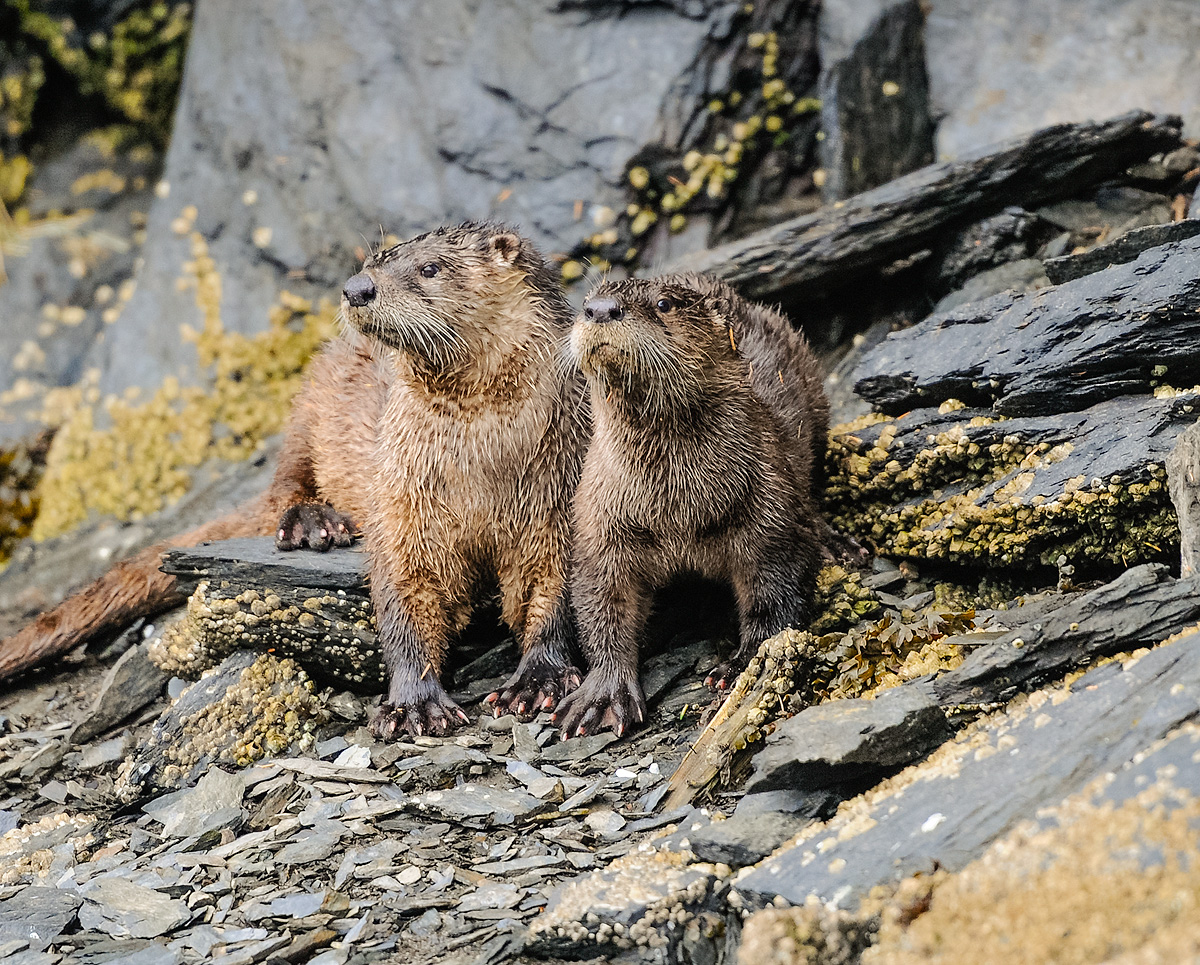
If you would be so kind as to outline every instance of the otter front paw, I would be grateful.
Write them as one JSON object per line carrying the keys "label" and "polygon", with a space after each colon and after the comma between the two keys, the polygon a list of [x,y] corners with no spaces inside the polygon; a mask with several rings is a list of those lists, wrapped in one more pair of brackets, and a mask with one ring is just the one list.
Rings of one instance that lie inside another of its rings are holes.
{"label": "otter front paw", "polygon": [[611,728],[620,736],[637,724],[644,722],[646,715],[646,703],[636,674],[618,674],[611,671],[599,672],[594,670],[589,673],[580,686],[560,703],[552,719],[559,726],[563,739],[584,735]]}
{"label": "otter front paw", "polygon": [[281,550],[292,550],[305,546],[316,551],[325,552],[333,546],[345,547],[351,545],[352,538],[358,531],[353,519],[335,510],[329,503],[303,502],[291,506],[282,514],[276,536],[276,547]]}
{"label": "otter front paw", "polygon": [[390,741],[402,732],[415,737],[430,735],[443,736],[459,723],[471,723],[466,713],[438,686],[435,692],[411,702],[383,702],[369,726],[370,731],[381,740]]}
{"label": "otter front paw", "polygon": [[500,690],[489,694],[484,701],[492,706],[496,717],[510,712],[520,716],[531,716],[541,711],[553,709],[559,701],[580,687],[581,671],[574,666],[537,659],[527,660],[528,655],[522,659],[515,673]]}

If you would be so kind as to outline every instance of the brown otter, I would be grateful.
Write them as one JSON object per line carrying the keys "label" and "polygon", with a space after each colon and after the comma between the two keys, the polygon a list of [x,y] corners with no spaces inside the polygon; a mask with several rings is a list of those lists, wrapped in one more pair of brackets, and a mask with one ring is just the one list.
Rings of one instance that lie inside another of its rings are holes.
{"label": "brown otter", "polygon": [[586,299],[571,333],[571,351],[590,386],[594,431],[574,501],[575,541],[571,591],[589,671],[581,686],[559,704],[555,717],[566,736],[611,726],[619,732],[644,719],[645,704],[638,678],[638,643],[654,591],[682,572],[727,582],[734,591],[740,625],[740,645],[733,663],[743,665],[761,641],[786,627],[807,625],[822,549],[823,527],[816,515],[813,484],[823,460],[829,414],[818,363],[803,337],[778,312],[747,302],[721,281],[698,274],[600,284]]}
{"label": "brown otter", "polygon": [[503,617],[521,636],[524,654],[515,674],[493,701],[499,710],[523,711],[551,704],[580,678],[571,656],[573,625],[565,589],[571,495],[578,477],[586,412],[582,381],[563,364],[558,346],[569,325],[571,310],[544,261],[529,242],[503,226],[470,223],[421,236],[373,255],[344,288],[344,312],[355,329],[330,342],[311,363],[309,379],[295,400],[274,482],[259,500],[212,523],[153,546],[123,563],[0,645],[0,680],[104,631],[183,602],[171,578],[158,570],[163,549],[215,539],[274,533],[279,548],[344,546],[360,521],[366,532],[374,601],[391,681],[387,704],[375,724],[379,733],[441,731],[460,713],[437,682],[446,646],[468,617],[486,581],[500,584]]}
{"label": "brown otter", "polygon": [[498,711],[548,707],[580,680],[572,658],[574,631],[566,583],[570,541],[570,502],[580,469],[586,420],[584,383],[561,362],[559,346],[572,314],[558,283],[529,241],[498,226],[470,224],[430,234],[376,254],[344,286],[343,308],[350,325],[387,348],[387,387],[366,485],[367,510],[363,518],[373,603],[390,682],[387,700],[371,726],[377,734],[444,732],[463,712],[446,693],[438,679],[450,640],[464,629],[485,585],[499,585],[502,618],[520,637],[523,655],[516,673],[492,700]]}

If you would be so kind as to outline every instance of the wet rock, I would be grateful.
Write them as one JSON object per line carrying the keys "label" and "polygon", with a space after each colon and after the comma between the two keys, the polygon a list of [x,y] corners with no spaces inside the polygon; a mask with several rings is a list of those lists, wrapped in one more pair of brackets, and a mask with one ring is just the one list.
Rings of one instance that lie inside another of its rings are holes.
{"label": "wet rock", "polygon": [[148,660],[148,643],[142,643],[123,654],[106,676],[88,714],[70,733],[69,740],[74,743],[84,743],[137,713],[162,695],[170,675]]}
{"label": "wet rock", "polygon": [[1004,415],[1029,415],[1078,410],[1121,394],[1151,391],[1160,380],[1187,387],[1200,381],[1200,367],[1192,347],[1200,329],[1200,291],[1193,268],[1200,246],[1200,239],[1191,239],[1148,250],[1134,262],[1030,295],[1004,295],[929,318],[913,328],[890,336],[867,356],[856,375],[855,390],[882,411],[898,412],[955,398],[970,405],[992,405]]}
{"label": "wet rock", "polygon": [[[930,115],[923,35],[924,15],[917,0],[882,4],[877,0],[822,5],[820,24],[820,54],[823,67],[820,84],[821,116],[824,137],[819,146],[825,178],[821,193],[826,202],[839,200],[877,186],[932,162],[934,125]],[[858,21],[866,17],[873,18],[864,30]]]}
{"label": "wet rock", "polygon": [[936,298],[942,298],[964,287],[975,275],[1030,257],[1055,230],[1048,223],[1020,207],[1013,206],[964,228],[936,246],[926,273],[926,283]]}
{"label": "wet rock", "polygon": [[981,272],[974,276],[959,289],[939,300],[934,308],[935,312],[943,312],[1008,291],[1028,292],[1047,287],[1050,283],[1041,261],[1035,258],[1026,258],[1010,262]]}
{"label": "wet rock", "polygon": [[1118,264],[1124,264],[1134,260],[1145,251],[1166,244],[1185,240],[1200,234],[1200,219],[1186,219],[1181,221],[1137,227],[1122,234],[1115,240],[1096,245],[1081,253],[1046,259],[1043,267],[1052,284],[1061,284]]}
{"label": "wet rock", "polygon": [[795,834],[810,823],[811,819],[799,813],[765,811],[751,815],[735,815],[724,821],[715,821],[701,829],[688,835],[687,841],[694,854],[702,861],[725,864],[737,868],[757,863],[779,847]]}
{"label": "wet rock", "polygon": [[[793,903],[803,903],[809,894],[840,907],[853,908],[874,885],[897,882],[914,872],[931,872],[936,865],[958,871],[1019,822],[1060,801],[1109,772],[1127,773],[1131,762],[1140,767],[1140,756],[1194,715],[1193,687],[1200,685],[1200,653],[1194,629],[1182,638],[1127,660],[1107,663],[1075,680],[1019,699],[1006,711],[980,721],[925,760],[890,779],[827,822],[802,833],[797,843],[738,879],[737,892],[755,902],[770,902],[778,894]],[[1185,778],[1190,788],[1195,782],[1195,768],[1190,768]],[[1140,783],[1132,775],[1125,785],[1131,789]]]}
{"label": "wet rock", "polygon": [[873,783],[882,773],[918,759],[952,734],[942,711],[927,688],[910,684],[887,691],[875,698],[833,701],[810,707],[779,724],[754,759],[754,772],[746,788],[751,792],[793,788],[808,792],[864,780]]}
{"label": "wet rock", "polygon": [[822,210],[678,261],[672,268],[715,273],[752,298],[765,299],[816,293],[863,278],[877,277],[880,270],[933,244],[946,230],[971,223],[1014,204],[1026,206],[1079,191],[1079,185],[1119,173],[1130,164],[1178,145],[1179,118],[1157,118],[1145,113],[1134,113],[1100,124],[1062,125],[1041,130],[1027,137],[965,156],[958,161],[932,165],[846,201],[840,208]]}

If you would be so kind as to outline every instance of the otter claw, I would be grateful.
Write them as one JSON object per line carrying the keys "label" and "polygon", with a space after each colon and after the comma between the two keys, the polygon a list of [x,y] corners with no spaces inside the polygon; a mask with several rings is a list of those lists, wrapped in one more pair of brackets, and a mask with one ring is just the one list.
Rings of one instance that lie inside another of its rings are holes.
{"label": "otter claw", "polygon": [[352,519],[340,513],[327,503],[303,502],[289,507],[282,515],[276,537],[276,547],[281,550],[293,550],[304,546],[324,553],[333,546],[345,547],[351,545],[352,537],[357,534],[357,528]]}

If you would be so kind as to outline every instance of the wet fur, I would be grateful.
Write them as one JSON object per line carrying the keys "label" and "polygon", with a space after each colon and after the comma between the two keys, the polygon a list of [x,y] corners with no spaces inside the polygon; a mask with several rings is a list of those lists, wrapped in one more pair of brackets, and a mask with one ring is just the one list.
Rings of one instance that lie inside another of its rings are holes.
{"label": "wet fur", "polygon": [[[821,555],[821,527],[816,514],[813,488],[822,464],[829,413],[817,361],[801,335],[778,313],[746,301],[721,282],[705,276],[679,275],[599,285],[584,304],[613,297],[623,312],[618,320],[595,324],[581,313],[572,328],[571,349],[590,386],[594,429],[574,503],[575,534],[572,591],[589,672],[581,687],[561,704],[556,718],[568,734],[610,726],[620,731],[644,718],[645,707],[637,675],[639,642],[654,592],[678,574],[691,573],[731,584],[738,606],[741,642],[735,662],[741,664],[765,638],[788,626],[806,626]],[[655,308],[664,297],[673,307],[666,313]]]}

